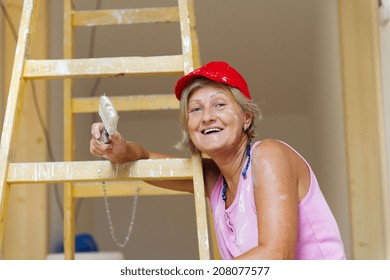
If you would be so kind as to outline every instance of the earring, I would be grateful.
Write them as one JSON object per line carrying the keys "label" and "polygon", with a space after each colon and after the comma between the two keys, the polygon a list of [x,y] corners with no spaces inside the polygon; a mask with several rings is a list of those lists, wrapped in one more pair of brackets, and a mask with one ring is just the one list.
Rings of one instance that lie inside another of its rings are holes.
{"label": "earring", "polygon": [[247,126],[248,125],[244,124],[243,128],[246,133],[247,127]]}

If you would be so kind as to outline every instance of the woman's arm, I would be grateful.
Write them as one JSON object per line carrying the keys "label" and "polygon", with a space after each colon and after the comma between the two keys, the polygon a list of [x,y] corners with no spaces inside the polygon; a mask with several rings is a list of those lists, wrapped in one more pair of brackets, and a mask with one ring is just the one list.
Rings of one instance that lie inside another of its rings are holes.
{"label": "woman's arm", "polygon": [[298,231],[298,206],[299,202],[298,187],[302,171],[299,167],[301,159],[288,147],[282,143],[274,140],[266,140],[256,146],[252,156],[252,174],[253,178],[255,202],[258,215],[257,219],[258,225],[258,246],[239,256],[237,259],[293,259],[295,256],[295,250]]}
{"label": "woman's arm", "polygon": [[[145,149],[137,143],[130,141],[126,141],[117,130],[110,138],[111,142],[108,144],[103,143],[100,139],[104,127],[103,123],[94,123],[91,128],[92,137],[90,141],[90,150],[91,154],[97,157],[101,157],[109,160],[115,163],[123,163],[143,159],[155,159],[178,158],[173,156],[149,151]],[[163,188],[168,189],[193,193],[193,185],[192,180],[148,180],[147,183]],[[210,160],[205,159],[203,163],[206,189],[206,193],[208,193],[210,182],[210,178],[216,178],[213,175],[215,171],[215,164],[209,162]]]}

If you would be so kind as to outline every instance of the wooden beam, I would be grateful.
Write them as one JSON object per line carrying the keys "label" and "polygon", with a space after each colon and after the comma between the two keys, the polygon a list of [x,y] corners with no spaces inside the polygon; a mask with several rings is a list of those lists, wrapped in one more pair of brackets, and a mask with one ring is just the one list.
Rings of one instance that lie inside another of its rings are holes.
{"label": "wooden beam", "polygon": [[[105,184],[107,192],[107,196],[111,197],[120,196],[134,196],[138,188],[140,189],[139,196],[149,196],[172,195],[189,195],[190,193],[171,190],[156,187],[142,181],[129,181],[127,182],[111,182]],[[100,181],[95,183],[78,183],[73,185],[73,194],[75,198],[103,197],[102,184]]]}
{"label": "wooden beam", "polygon": [[350,201],[352,244],[352,259],[383,259],[390,254],[386,250],[390,240],[387,224],[389,223],[387,211],[388,207],[384,202],[384,197],[388,197],[386,173],[386,168],[384,140],[383,109],[381,82],[379,36],[378,17],[378,0],[356,0],[352,1],[344,0],[339,0],[341,47],[341,52],[345,108],[347,151],[349,173]]}
{"label": "wooden beam", "polygon": [[119,9],[107,10],[85,11],[74,11],[72,20],[74,26],[93,26],[116,25],[129,24],[152,23],[160,23],[179,22],[179,15],[177,7],[164,7],[162,8],[153,8],[131,9]]}
{"label": "wooden beam", "polygon": [[184,1],[178,1],[179,10],[180,14],[180,20],[181,38],[182,50],[183,58],[182,63],[184,63],[184,73],[186,74],[194,70],[194,65],[192,45],[192,37],[190,25],[187,23],[190,23],[190,17],[188,8],[188,4],[184,4]]}
{"label": "wooden beam", "polygon": [[131,75],[164,73],[169,74],[178,74],[183,73],[183,55],[172,55],[170,56],[138,57],[121,57],[99,58],[77,59],[64,59],[42,60],[27,60],[23,74],[26,79],[43,79],[66,78],[83,78],[102,77],[125,76]]}
{"label": "wooden beam", "polygon": [[192,45],[194,68],[196,69],[202,66],[201,62],[199,46],[197,33],[196,26],[196,17],[195,13],[194,0],[188,0],[189,11],[190,25],[191,39]]}
{"label": "wooden beam", "polygon": [[[171,94],[145,95],[129,96],[117,96],[109,97],[114,106],[117,111],[133,111],[156,110],[178,110],[180,105],[173,93]],[[97,112],[99,105],[100,97],[87,97],[85,98],[73,98],[72,103],[72,107],[73,113],[86,113]]]}
{"label": "wooden beam", "polygon": [[[195,204],[198,239],[199,256],[201,260],[210,260],[210,250],[208,232],[206,203],[205,198],[205,189],[203,177],[203,171],[200,152],[193,152],[191,156],[193,165],[192,167],[193,171],[194,196]],[[182,1],[178,1],[180,16],[180,21],[181,35],[184,69],[184,73],[187,74],[194,69],[194,62],[192,46],[192,40],[190,24],[190,16],[189,12],[188,1],[184,0]]]}
{"label": "wooden beam", "polygon": [[84,161],[62,162],[47,162],[25,163],[10,163],[7,182],[10,184],[33,183],[75,182],[92,182],[134,180],[151,180],[155,179],[162,180],[172,180],[173,176],[177,180],[187,180],[192,179],[192,163],[190,159],[157,159],[153,160],[140,160],[133,162],[122,164],[115,164],[108,161]]}
{"label": "wooden beam", "polygon": [[205,195],[205,188],[203,178],[203,173],[201,157],[199,152],[193,152],[191,156],[192,158],[193,186],[194,184],[194,196],[196,215],[196,220],[198,236],[198,240],[199,256],[200,260],[210,260],[210,250],[208,230],[208,225],[206,204]]}
{"label": "wooden beam", "polygon": [[[37,184],[33,189],[27,185],[20,185],[15,189],[11,188],[8,206],[5,206],[7,213],[4,243],[4,259],[45,259],[49,249],[48,238],[48,210],[49,206],[47,198],[48,190],[46,185]],[[13,137],[18,138],[13,140],[14,152],[11,157],[11,161],[18,161],[22,162],[34,160],[47,160],[47,146],[37,117],[37,113],[33,99],[31,88],[27,82],[26,88],[25,101],[19,100],[19,108],[16,113],[20,119],[20,127],[16,133],[14,128]],[[48,0],[37,1],[31,6],[32,1],[9,0],[4,2],[17,31],[19,23],[19,39],[23,38],[22,31],[26,31],[26,21],[30,20],[27,15],[21,16],[23,4],[35,9],[39,15],[32,27],[40,31],[33,36],[32,32],[27,35],[28,40],[32,40],[31,55],[27,46],[26,57],[32,56],[43,57],[48,56],[48,46],[47,42],[48,24]],[[7,26],[5,36],[5,55],[0,58],[5,65],[4,92],[8,92],[8,85],[12,88],[10,92],[9,105],[15,97],[15,80],[10,83],[11,72],[14,80],[15,75],[22,73],[23,66],[20,61],[14,61],[15,50],[18,49],[17,56],[24,52],[22,44],[18,42],[17,49],[14,39]],[[36,96],[35,100],[44,119],[47,113],[47,84],[44,80],[34,83]],[[18,82],[25,83],[24,79],[16,78]],[[32,16],[31,21],[35,21],[36,15]],[[24,91],[22,85],[20,94]],[[8,117],[7,123],[11,123]]]}

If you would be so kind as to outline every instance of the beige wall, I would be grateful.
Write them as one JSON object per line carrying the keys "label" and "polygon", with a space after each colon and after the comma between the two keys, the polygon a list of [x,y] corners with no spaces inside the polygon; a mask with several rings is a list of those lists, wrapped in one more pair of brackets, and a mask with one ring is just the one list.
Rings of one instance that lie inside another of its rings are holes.
{"label": "beige wall", "polygon": [[[263,111],[263,119],[258,128],[259,139],[272,137],[286,141],[298,150],[311,164],[317,176],[323,191],[338,221],[348,256],[350,251],[347,182],[343,125],[337,17],[337,0],[256,1],[250,0],[235,1],[231,0],[195,0],[202,63],[212,60],[227,60],[245,75],[255,101],[260,104]],[[123,251],[127,259],[188,259],[197,258],[197,246],[193,202],[190,196],[177,197],[141,197],[132,239]],[[132,27],[100,28],[96,34],[96,56],[157,54],[179,52],[178,26],[170,25],[161,28],[154,26],[150,28],[143,26]],[[170,153],[177,153],[172,147],[179,137],[176,112],[166,112],[161,115],[144,113],[121,113],[119,127],[127,138],[138,141],[150,149]],[[103,199],[86,199],[80,204],[76,232],[91,232],[97,240],[101,250],[119,250],[113,245],[106,222]],[[172,92],[176,77],[153,78],[144,77],[140,79],[132,78],[114,78],[102,81],[97,93],[119,94]],[[52,81],[50,86],[51,134],[58,161],[62,159],[62,108],[61,81]],[[51,58],[62,57],[62,4],[51,0],[52,23],[50,32]],[[131,198],[112,198],[111,203],[113,220],[120,240],[125,236],[131,214]],[[77,117],[76,159],[92,159],[88,151],[89,133],[92,116],[87,115]],[[51,244],[53,248],[62,238],[62,222],[52,193],[51,206]],[[76,47],[76,56],[87,57],[90,30],[86,28],[76,32],[76,40],[81,43]],[[94,80],[80,80],[76,82],[76,95],[89,96]],[[91,3],[76,1],[78,8],[93,7]],[[103,1],[104,8],[114,7],[117,1]],[[174,6],[176,1],[163,1]],[[135,5],[140,6],[143,1],[136,1]],[[174,44],[166,44],[166,39]]]}
{"label": "beige wall", "polygon": [[350,259],[351,255],[349,212],[349,196],[347,174],[346,146],[344,120],[344,107],[342,93],[342,83],[340,59],[340,49],[338,15],[338,10],[337,1],[316,1],[318,5],[316,8],[316,15],[317,29],[313,45],[315,45],[315,54],[312,61],[314,65],[310,83],[312,87],[310,97],[310,117],[312,118],[313,152],[314,160],[313,164],[324,194],[328,202],[330,207],[334,213],[340,229],[348,258]]}

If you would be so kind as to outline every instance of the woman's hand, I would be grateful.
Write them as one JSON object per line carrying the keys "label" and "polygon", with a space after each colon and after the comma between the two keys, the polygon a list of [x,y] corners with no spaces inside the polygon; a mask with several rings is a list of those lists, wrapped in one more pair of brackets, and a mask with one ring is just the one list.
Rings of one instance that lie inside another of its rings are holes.
{"label": "woman's hand", "polygon": [[90,150],[91,154],[97,157],[101,157],[109,160],[115,163],[123,163],[129,161],[139,159],[137,158],[131,158],[132,153],[131,153],[129,145],[117,130],[113,135],[110,136],[110,143],[105,144],[101,139],[101,134],[103,133],[104,127],[103,123],[94,123],[91,128],[92,137],[90,141]]}
{"label": "woman's hand", "polygon": [[[106,144],[100,139],[104,128],[103,123],[94,123],[91,128],[92,137],[90,141],[90,150],[91,154],[97,157],[101,157],[109,160],[114,163],[123,163],[143,159],[160,159],[175,158],[175,157],[163,154],[148,151],[136,143],[131,141],[125,141],[121,134],[117,131],[112,135],[110,137],[110,143]],[[148,183],[163,188],[179,191],[183,191],[193,193],[193,183],[189,180],[179,180],[175,179],[173,180],[157,180],[145,181]]]}

